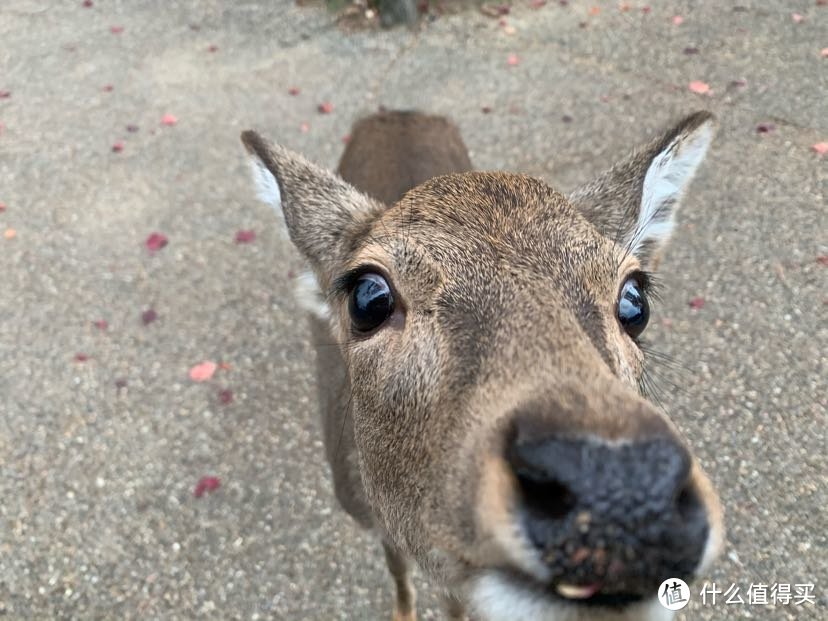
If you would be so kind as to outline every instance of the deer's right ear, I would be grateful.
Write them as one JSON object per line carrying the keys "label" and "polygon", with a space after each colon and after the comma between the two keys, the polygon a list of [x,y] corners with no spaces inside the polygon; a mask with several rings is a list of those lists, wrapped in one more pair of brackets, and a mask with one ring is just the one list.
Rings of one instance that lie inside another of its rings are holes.
{"label": "deer's right ear", "polygon": [[260,199],[274,208],[283,217],[290,238],[318,274],[329,274],[343,249],[343,243],[358,226],[383,208],[379,203],[361,193],[335,174],[311,163],[303,157],[279,145],[272,144],[253,131],[244,131],[240,137],[250,156],[254,181]]}
{"label": "deer's right ear", "polygon": [[604,235],[623,246],[640,260],[645,268],[650,269],[655,265],[675,226],[675,213],[698,167],[704,158],[715,131],[715,120],[709,112],[700,111],[686,117],[642,149],[637,150],[591,182],[575,190],[569,197],[571,203]]}

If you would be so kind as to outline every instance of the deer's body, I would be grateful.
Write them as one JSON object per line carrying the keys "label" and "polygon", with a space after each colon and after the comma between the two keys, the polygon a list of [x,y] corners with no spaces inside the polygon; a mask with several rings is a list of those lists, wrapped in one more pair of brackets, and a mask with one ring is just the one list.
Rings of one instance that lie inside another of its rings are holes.
{"label": "deer's body", "polygon": [[479,621],[648,620],[670,618],[655,600],[657,587],[666,577],[690,579],[715,557],[722,538],[721,510],[710,483],[668,419],[638,394],[645,360],[636,338],[646,324],[648,269],[671,232],[673,211],[712,137],[712,122],[705,112],[693,115],[592,183],[566,197],[537,180],[518,175],[473,172],[460,132],[444,118],[390,111],[358,122],[335,176],[248,131],[244,136],[262,197],[283,212],[290,236],[311,267],[304,294],[317,353],[320,404],[326,451],[339,503],[363,526],[379,533],[396,586],[395,621],[414,620],[414,593],[408,578],[409,559],[415,560],[446,594],[449,616],[460,620],[468,608]]}

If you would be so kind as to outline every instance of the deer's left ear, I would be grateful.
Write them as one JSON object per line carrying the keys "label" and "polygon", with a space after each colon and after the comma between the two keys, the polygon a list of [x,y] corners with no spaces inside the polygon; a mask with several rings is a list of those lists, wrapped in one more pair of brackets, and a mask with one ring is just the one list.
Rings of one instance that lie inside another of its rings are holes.
{"label": "deer's left ear", "polygon": [[624,159],[593,181],[577,189],[570,195],[569,200],[604,235],[614,240],[638,257],[644,267],[650,267],[658,258],[662,249],[671,236],[675,221],[674,217],[680,202],[699,165],[704,158],[715,131],[714,117],[709,112],[699,111],[685,118],[647,146]]}
{"label": "deer's left ear", "polygon": [[292,242],[308,261],[316,274],[329,277],[343,249],[363,223],[373,215],[381,212],[385,207],[361,193],[334,173],[313,164],[300,155],[266,140],[254,131],[244,131],[241,139],[250,156],[254,181],[260,198],[272,207],[283,219]]}

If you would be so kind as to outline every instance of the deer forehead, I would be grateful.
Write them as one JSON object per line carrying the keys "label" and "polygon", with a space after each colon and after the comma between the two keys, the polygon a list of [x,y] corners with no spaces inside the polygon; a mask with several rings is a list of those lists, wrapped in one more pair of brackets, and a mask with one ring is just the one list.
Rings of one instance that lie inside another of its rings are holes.
{"label": "deer forehead", "polygon": [[[430,325],[429,337],[443,342],[450,359],[463,364],[467,381],[490,363],[498,366],[504,353],[516,348],[535,353],[528,358],[554,363],[555,350],[585,349],[598,354],[588,356],[591,365],[603,361],[632,384],[638,365],[638,356],[623,339],[620,329],[615,329],[614,308],[623,278],[640,267],[637,259],[605,237],[569,205],[564,196],[534,178],[498,173],[468,173],[437,178],[415,189],[375,220],[347,264],[346,269],[376,265],[389,277],[399,302],[412,313],[411,322]],[[340,326],[348,326],[344,305],[340,312]]]}
{"label": "deer forehead", "polygon": [[[487,289],[485,282],[495,279],[501,284],[540,285],[549,291],[576,289],[598,299],[614,296],[619,277],[638,268],[637,260],[601,234],[571,206],[565,197],[539,180],[516,174],[474,172],[435,178],[411,191],[398,203],[379,215],[354,248],[354,253],[346,259],[347,268],[375,264],[388,270],[393,279],[416,290],[438,290],[460,284],[472,297],[477,290],[482,295]],[[477,289],[467,286],[468,280],[479,281]]]}

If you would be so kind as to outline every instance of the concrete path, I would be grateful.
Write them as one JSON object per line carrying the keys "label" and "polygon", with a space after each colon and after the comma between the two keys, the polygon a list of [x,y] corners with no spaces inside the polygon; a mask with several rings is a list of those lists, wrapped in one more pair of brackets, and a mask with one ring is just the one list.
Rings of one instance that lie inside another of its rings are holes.
{"label": "concrete path", "polygon": [[[708,580],[746,590],[751,583],[816,583],[817,606],[691,606],[684,619],[828,619],[826,410],[828,162],[811,148],[828,136],[828,7],[812,1],[655,2],[648,13],[634,0],[624,12],[616,2],[551,2],[539,9],[517,0],[505,24],[471,10],[426,23],[420,32],[343,31],[325,9],[282,1],[179,0],[167,2],[6,0],[0,9],[0,432],[0,613],[11,619],[198,618],[389,619],[390,589],[380,549],[336,509],[322,456],[305,323],[291,295],[291,276],[302,264],[277,231],[273,214],[255,200],[238,135],[249,126],[333,167],[353,119],[382,105],[447,113],[459,123],[478,168],[524,171],[570,190],[681,113],[708,107],[720,117],[722,131],[680,214],[679,233],[662,268],[663,300],[656,310],[652,340],[685,371],[662,370],[666,404],[718,485],[727,509],[729,549]],[[188,370],[205,359],[223,364],[208,382],[192,382]],[[421,585],[421,618],[440,619],[432,593]],[[219,477],[221,487],[194,498],[195,483],[205,476]],[[164,234],[169,244],[151,254],[144,242],[153,231]],[[239,229],[256,232],[251,243],[234,243]],[[691,80],[709,84],[707,96],[690,92]],[[316,111],[323,101],[334,104],[329,115]]]}

